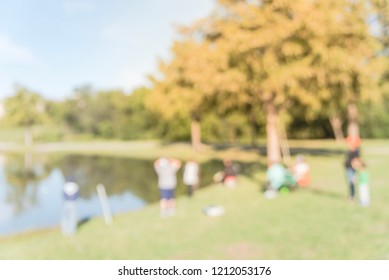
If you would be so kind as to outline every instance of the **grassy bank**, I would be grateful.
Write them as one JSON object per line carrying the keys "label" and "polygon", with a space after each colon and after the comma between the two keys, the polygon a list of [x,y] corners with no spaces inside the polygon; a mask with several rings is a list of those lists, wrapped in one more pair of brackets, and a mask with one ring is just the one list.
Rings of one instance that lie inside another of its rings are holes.
{"label": "grassy bank", "polygon": [[201,161],[208,160],[212,158],[222,158],[229,157],[243,161],[253,161],[264,160],[264,158],[258,150],[250,147],[232,146],[219,146],[203,145],[200,152],[195,152],[188,143],[165,143],[155,140],[147,141],[86,141],[43,143],[37,143],[29,146],[19,143],[0,143],[0,152],[7,152],[20,153],[29,152],[42,154],[47,153],[94,155],[99,155],[151,159],[155,159],[162,156],[175,157],[182,159],[180,160],[195,159]]}
{"label": "grassy bank", "polygon": [[[179,198],[177,216],[160,219],[157,203],[141,211],[116,215],[112,225],[106,226],[101,218],[93,219],[81,226],[76,237],[63,238],[57,228],[14,236],[0,239],[0,259],[385,259],[389,258],[389,208],[387,204],[389,193],[387,186],[389,178],[385,166],[389,153],[388,142],[368,142],[363,148],[363,154],[367,161],[371,178],[372,205],[368,208],[362,208],[356,203],[349,203],[346,198],[347,191],[342,163],[343,159],[342,147],[328,142],[292,142],[293,152],[305,152],[311,165],[313,181],[310,189],[297,191],[273,200],[266,200],[259,190],[260,183],[264,178],[264,170],[259,170],[248,176],[240,176],[238,186],[234,189],[226,189],[219,185],[213,185],[196,193],[192,199],[185,197]],[[139,153],[134,156],[153,158],[163,153],[180,157],[184,159],[194,156],[186,145],[174,145],[162,146],[154,142],[124,144],[127,152],[131,148]],[[208,149],[201,154],[202,159],[229,155],[247,160],[263,160],[262,155],[243,149]],[[211,204],[223,205],[226,210],[225,215],[215,218],[206,217],[202,212],[203,207]],[[102,145],[113,154],[124,149],[97,143],[95,147]],[[38,146],[33,149],[47,148],[49,146]],[[90,154],[93,145],[88,144]],[[71,152],[63,147],[62,152]],[[77,146],[70,144],[69,149]]]}

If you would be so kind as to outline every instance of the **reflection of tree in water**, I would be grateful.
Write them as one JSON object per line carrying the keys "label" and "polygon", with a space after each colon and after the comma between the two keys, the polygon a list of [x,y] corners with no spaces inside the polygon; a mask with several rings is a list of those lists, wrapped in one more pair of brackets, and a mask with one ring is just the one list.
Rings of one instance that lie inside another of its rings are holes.
{"label": "reflection of tree in water", "polygon": [[[149,203],[154,202],[159,200],[159,194],[157,186],[157,177],[153,165],[153,161],[146,160],[112,157],[90,156],[71,155],[62,158],[58,158],[56,164],[61,170],[65,177],[72,176],[80,186],[80,190],[82,198],[88,198],[96,194],[96,186],[101,183],[105,185],[108,196],[116,195],[120,195],[126,192],[130,192],[134,195]],[[214,160],[201,165],[201,186],[209,185],[212,181],[213,174],[222,169],[222,161]],[[178,173],[178,182],[177,195],[186,194],[186,189],[182,181],[182,168]]]}
{"label": "reflection of tree in water", "polygon": [[39,182],[45,179],[50,174],[52,169],[44,157],[29,153],[22,155],[12,155],[10,154],[5,157],[4,170],[6,180],[10,187],[6,189],[6,202],[7,202],[14,206],[15,214],[19,214],[32,206],[37,205],[37,194]]}
{"label": "reflection of tree in water", "polygon": [[[23,211],[27,206],[36,204],[36,196],[38,183],[45,178],[52,172],[53,168],[59,168],[64,177],[72,176],[80,186],[81,197],[87,199],[96,195],[96,186],[101,183],[105,185],[108,196],[119,195],[129,192],[148,203],[160,200],[157,185],[157,177],[153,165],[153,161],[149,160],[101,156],[94,156],[72,155],[65,156],[61,155],[52,155],[49,157],[39,156],[35,154],[24,158],[19,155],[11,155],[7,157],[5,168],[7,180],[13,188],[9,189],[7,195],[9,202],[13,203],[18,212]],[[201,173],[200,187],[207,186],[213,182],[213,175],[217,172],[223,170],[223,164],[221,160],[211,160],[200,165]],[[176,192],[178,196],[185,194],[187,190],[182,181],[183,173],[182,167],[177,174],[178,180],[178,187]],[[242,172],[250,170],[256,165],[240,163]]]}
{"label": "reflection of tree in water", "polygon": [[71,155],[58,160],[58,165],[65,177],[72,176],[80,186],[81,197],[88,198],[96,194],[96,188],[97,184],[105,184],[108,196],[122,194],[128,191],[148,202],[158,200],[158,193],[153,189],[155,188],[156,176],[153,172],[151,161],[142,160],[128,159],[112,157],[88,156]]}

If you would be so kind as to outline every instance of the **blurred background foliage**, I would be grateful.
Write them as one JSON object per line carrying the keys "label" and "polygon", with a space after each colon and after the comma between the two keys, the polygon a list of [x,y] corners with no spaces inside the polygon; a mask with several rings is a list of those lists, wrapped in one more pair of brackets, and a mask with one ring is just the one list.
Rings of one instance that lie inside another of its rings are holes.
{"label": "blurred background foliage", "polygon": [[119,89],[99,90],[88,84],[75,88],[71,96],[61,101],[45,100],[39,93],[17,84],[13,95],[1,101],[3,112],[0,119],[0,141],[48,142],[53,141],[104,139],[161,139],[169,141],[189,141],[196,133],[199,140],[206,143],[247,144],[256,145],[257,141],[266,137],[269,103],[282,121],[288,137],[296,139],[335,138],[334,129],[330,120],[334,117],[338,118],[342,132],[347,133],[347,103],[356,103],[359,113],[358,119],[361,135],[365,138],[389,138],[389,51],[389,6],[387,0],[325,1],[286,0],[260,1],[245,1],[219,0],[213,13],[208,17],[179,28],[180,39],[172,43],[171,59],[159,62],[158,75],[150,77],[150,85],[127,92]]}

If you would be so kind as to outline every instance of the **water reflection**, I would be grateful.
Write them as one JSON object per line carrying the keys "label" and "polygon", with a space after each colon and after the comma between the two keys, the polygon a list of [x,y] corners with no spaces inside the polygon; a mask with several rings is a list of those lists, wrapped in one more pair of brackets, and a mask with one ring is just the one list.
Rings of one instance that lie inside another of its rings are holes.
{"label": "water reflection", "polygon": [[[48,227],[57,226],[60,220],[62,204],[62,187],[67,176],[73,176],[80,187],[80,199],[78,203],[79,218],[84,219],[98,215],[103,215],[96,191],[96,185],[100,183],[105,185],[111,209],[113,213],[136,210],[159,200],[159,194],[156,186],[157,178],[153,168],[153,162],[148,160],[109,157],[72,155],[62,156],[51,156],[36,154],[9,154],[0,156],[0,235]],[[201,165],[201,186],[209,185],[212,181],[213,174],[222,169],[222,163],[218,161],[211,161]],[[182,180],[182,172],[179,172],[178,179],[177,196],[186,194],[186,190]]]}
{"label": "water reflection", "polygon": [[[154,161],[124,158],[96,156],[64,155],[24,154],[0,154],[0,235],[5,235],[25,231],[56,226],[60,224],[62,204],[62,188],[66,177],[73,176],[80,187],[80,198],[78,202],[78,211],[80,219],[85,220],[93,216],[102,215],[102,212],[96,190],[96,186],[101,183],[105,185],[111,209],[113,214],[121,212],[131,211],[141,208],[150,203],[159,201],[159,194],[157,186],[157,177],[152,166]],[[201,164],[201,179],[200,188],[210,184],[215,173],[223,169],[223,163],[217,159]],[[177,196],[186,195],[186,187],[182,181],[182,169],[178,174],[178,184],[176,192]],[[262,167],[257,164],[241,164],[241,172],[248,173]]]}

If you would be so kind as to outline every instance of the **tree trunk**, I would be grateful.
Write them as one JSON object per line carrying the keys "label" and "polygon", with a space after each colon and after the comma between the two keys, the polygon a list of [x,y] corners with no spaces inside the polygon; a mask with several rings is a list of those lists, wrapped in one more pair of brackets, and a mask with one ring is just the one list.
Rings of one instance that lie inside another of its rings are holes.
{"label": "tree trunk", "polygon": [[259,127],[258,120],[257,122],[256,117],[254,113],[251,113],[250,121],[251,135],[251,145],[253,148],[257,148],[258,146],[256,140],[257,142],[257,138]]}
{"label": "tree trunk", "polygon": [[32,145],[33,141],[32,128],[30,127],[26,127],[24,133],[24,142],[26,146],[28,146]]}
{"label": "tree trunk", "polygon": [[30,173],[32,169],[32,164],[33,166],[32,161],[33,163],[32,158],[32,154],[31,152],[27,152],[26,154],[25,152],[24,159],[24,172],[29,173]]}
{"label": "tree trunk", "polygon": [[344,139],[344,135],[342,129],[342,121],[340,117],[338,116],[333,116],[329,119],[334,135],[337,142],[342,142]]}
{"label": "tree trunk", "polygon": [[278,125],[278,133],[280,146],[284,163],[288,164],[288,166],[291,162],[290,150],[288,142],[287,134],[285,126],[283,123],[279,122]]}
{"label": "tree trunk", "polygon": [[201,133],[200,124],[198,120],[194,118],[192,118],[191,121],[191,137],[192,147],[195,151],[199,151],[200,150],[201,142]]}
{"label": "tree trunk", "polygon": [[273,162],[280,162],[281,158],[280,147],[279,139],[277,131],[277,123],[278,113],[272,101],[268,101],[265,105],[266,119],[266,124],[267,146],[267,158],[268,164],[272,163]]}
{"label": "tree trunk", "polygon": [[348,111],[348,123],[347,136],[350,137],[359,137],[359,133],[358,116],[358,111],[356,106],[355,103],[351,102],[348,105],[347,109]]}
{"label": "tree trunk", "polygon": [[359,134],[358,115],[358,111],[356,106],[354,102],[350,102],[348,105],[347,110],[348,121],[347,134],[346,144],[347,144],[349,151],[354,151],[359,149],[361,143]]}

